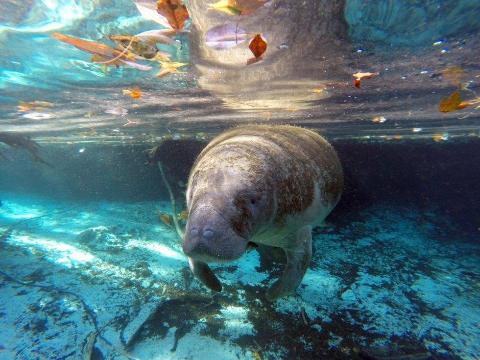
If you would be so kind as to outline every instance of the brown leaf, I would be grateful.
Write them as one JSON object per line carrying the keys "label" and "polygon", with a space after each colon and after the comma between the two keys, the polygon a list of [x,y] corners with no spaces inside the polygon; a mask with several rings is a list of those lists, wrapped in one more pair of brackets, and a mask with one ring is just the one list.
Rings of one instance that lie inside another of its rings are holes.
{"label": "brown leaf", "polygon": [[185,21],[189,18],[189,14],[187,9],[182,0],[157,0],[157,12],[161,15],[165,17],[172,28],[178,30],[182,30],[184,26]]}
{"label": "brown leaf", "polygon": [[261,57],[265,52],[267,48],[267,42],[263,38],[261,34],[257,34],[252,40],[249,45],[249,48],[252,52],[256,59],[257,58]]}

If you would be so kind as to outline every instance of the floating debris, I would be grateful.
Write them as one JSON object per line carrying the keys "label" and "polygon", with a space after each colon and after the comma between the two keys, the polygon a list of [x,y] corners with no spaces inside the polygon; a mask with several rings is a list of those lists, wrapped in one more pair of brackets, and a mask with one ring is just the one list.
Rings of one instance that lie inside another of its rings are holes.
{"label": "floating debris", "polygon": [[124,116],[125,116],[128,114],[128,110],[124,108],[118,107],[114,108],[113,108],[105,110],[105,113],[113,115]]}
{"label": "floating debris", "polygon": [[163,212],[159,214],[159,219],[165,224],[171,227],[173,226],[173,217],[169,214]]}
{"label": "floating debris", "polygon": [[51,108],[55,105],[53,103],[45,101],[38,101],[36,100],[31,102],[27,102],[19,101],[19,102],[17,106],[17,110],[20,112],[28,112],[33,110],[37,111],[39,110],[43,110],[47,108]]}
{"label": "floating debris", "polygon": [[229,15],[247,15],[251,14],[266,4],[268,0],[221,0],[208,6],[209,8],[215,10],[225,13]]}
{"label": "floating debris", "polygon": [[137,87],[130,89],[126,89],[122,90],[123,95],[127,95],[134,99],[138,99],[141,98],[142,94],[142,93],[139,87]]}
{"label": "floating debris", "polygon": [[457,90],[447,97],[442,99],[439,105],[439,111],[442,112],[450,112],[460,110],[465,108],[471,104],[467,101],[462,101],[460,92],[461,91]]}
{"label": "floating debris", "polygon": [[179,73],[178,68],[188,65],[189,64],[177,62],[165,61],[167,62],[162,62],[160,70],[155,77],[159,78],[163,77],[167,75],[175,73]]}
{"label": "floating debris", "polygon": [[382,116],[374,116],[376,117],[372,118],[372,122],[377,123],[383,123],[387,121],[386,117]]}
{"label": "floating debris", "polygon": [[135,121],[134,121],[127,119],[127,123],[123,124],[122,127],[134,127],[140,124],[139,122]]}
{"label": "floating debris", "polygon": [[187,221],[188,217],[188,210],[184,210],[178,214],[178,219],[183,221]]}
{"label": "floating debris", "polygon": [[49,113],[39,112],[29,112],[22,115],[23,118],[34,120],[44,120],[49,119],[54,117],[54,115]]}
{"label": "floating debris", "polygon": [[171,28],[177,30],[181,30],[184,28],[185,22],[189,17],[188,11],[182,0],[158,0],[156,9],[159,14],[165,17],[167,21]]}
{"label": "floating debris", "polygon": [[424,129],[420,128],[414,128],[413,127],[412,132],[417,133],[422,131]]}
{"label": "floating debris", "polygon": [[369,72],[358,72],[352,75],[354,78],[354,85],[356,88],[360,88],[361,86],[361,81],[365,79],[370,79],[379,75],[379,72],[373,72],[375,73]]}
{"label": "floating debris", "polygon": [[440,134],[434,134],[432,137],[432,139],[436,142],[447,141],[449,137],[448,133],[444,133]]}
{"label": "floating debris", "polygon": [[254,38],[252,40],[249,45],[249,49],[250,49],[254,56],[254,58],[252,58],[247,61],[247,65],[249,65],[259,61],[262,60],[263,56],[267,49],[267,43],[265,39],[263,38],[261,34],[256,34]]}

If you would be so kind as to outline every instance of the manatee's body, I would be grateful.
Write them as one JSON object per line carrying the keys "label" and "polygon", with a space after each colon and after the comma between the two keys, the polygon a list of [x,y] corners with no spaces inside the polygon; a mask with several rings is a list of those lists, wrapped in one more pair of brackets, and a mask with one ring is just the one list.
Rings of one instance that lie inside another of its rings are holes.
{"label": "manatee's body", "polygon": [[320,224],[338,202],[343,188],[343,175],[341,165],[335,151],[327,141],[313,131],[291,126],[265,126],[259,125],[235,128],[216,137],[199,155],[190,174],[187,192],[187,203],[189,214],[183,247],[195,275],[210,288],[219,291],[222,287],[206,263],[232,260],[240,257],[245,251],[249,242],[283,248],[287,256],[287,265],[281,277],[267,292],[267,299],[272,300],[293,292],[300,283],[310,262],[312,248],[311,241],[311,228]]}

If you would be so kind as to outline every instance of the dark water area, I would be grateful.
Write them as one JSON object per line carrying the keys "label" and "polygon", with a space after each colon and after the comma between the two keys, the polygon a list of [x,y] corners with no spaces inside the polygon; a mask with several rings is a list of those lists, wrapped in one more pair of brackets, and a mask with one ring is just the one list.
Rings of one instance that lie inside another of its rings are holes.
{"label": "dark water area", "polygon": [[[478,183],[480,178],[480,141],[461,139],[447,143],[424,142],[420,140],[413,141],[367,142],[340,140],[332,142],[342,162],[346,182],[342,199],[330,217],[341,219],[343,214],[376,204],[392,204],[415,207],[419,210],[434,208],[446,217],[453,218],[460,232],[477,237],[480,226],[480,188]],[[27,153],[17,152],[8,153],[12,160],[1,163],[0,187],[5,192],[33,194],[64,200],[88,201],[92,200],[131,201],[169,200],[155,161],[149,160],[148,152],[153,148],[142,145],[116,146],[96,144],[78,145],[44,145],[42,150],[52,164],[53,168],[32,162]],[[190,169],[196,157],[207,143],[193,140],[172,140],[163,143],[159,149],[156,160],[162,161],[167,168],[169,178],[174,186],[179,182],[186,184]],[[84,152],[78,153],[84,147]]]}

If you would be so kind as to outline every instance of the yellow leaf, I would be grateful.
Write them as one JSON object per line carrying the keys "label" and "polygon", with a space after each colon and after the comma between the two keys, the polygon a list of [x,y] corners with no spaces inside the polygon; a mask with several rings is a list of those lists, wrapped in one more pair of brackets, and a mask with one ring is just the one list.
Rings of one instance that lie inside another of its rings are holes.
{"label": "yellow leaf", "polygon": [[176,62],[166,61],[168,62],[162,62],[160,71],[157,73],[156,77],[160,78],[172,73],[178,73],[178,68],[189,64]]}
{"label": "yellow leaf", "polygon": [[221,0],[217,2],[209,5],[209,8],[212,9],[222,12],[223,12],[229,15],[239,15],[241,14],[241,10],[235,7],[236,2],[231,0]]}
{"label": "yellow leaf", "polygon": [[462,102],[460,92],[457,90],[447,97],[442,99],[439,105],[439,111],[442,112],[450,112],[454,111],[459,110],[459,106]]}

